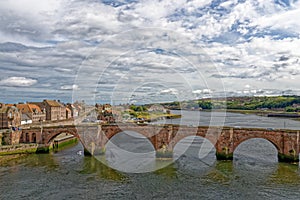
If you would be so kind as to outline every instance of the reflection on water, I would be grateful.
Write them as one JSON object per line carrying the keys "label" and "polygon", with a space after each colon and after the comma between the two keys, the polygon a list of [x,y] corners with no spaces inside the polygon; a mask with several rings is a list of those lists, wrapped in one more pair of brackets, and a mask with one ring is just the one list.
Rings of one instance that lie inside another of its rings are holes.
{"label": "reflection on water", "polygon": [[247,170],[247,180],[252,179],[256,180],[256,181],[260,180],[264,180],[271,174],[275,171],[278,163],[278,159],[277,156],[278,152],[274,145],[270,142],[264,139],[258,138],[253,138],[255,139],[250,139],[240,144],[236,149],[234,153],[234,157],[233,161],[235,173],[242,176]]}
{"label": "reflection on water", "polygon": [[132,173],[142,173],[147,172],[154,171],[156,166],[155,164],[156,156],[154,147],[148,139],[142,135],[131,131],[128,131],[117,134],[106,144],[106,153],[105,153],[107,164],[108,162],[109,166],[120,171]]}
{"label": "reflection on water", "polygon": [[173,151],[173,158],[175,162],[175,166],[180,170],[185,173],[190,173],[199,175],[208,173],[213,167],[214,169],[214,164],[216,160],[215,151],[216,153],[214,146],[211,142],[204,138],[196,136],[190,136],[183,139],[176,144]]}
{"label": "reflection on water", "polygon": [[278,152],[276,148],[272,143],[265,139],[259,138],[255,138],[244,141],[235,149],[234,156],[234,162],[238,164],[239,163],[246,163],[250,165],[268,165],[279,162],[278,161],[278,157],[277,156]]}
{"label": "reflection on water", "polygon": [[81,170],[79,170],[80,175],[81,174],[90,175],[90,179],[95,179],[99,178],[102,179],[118,181],[122,181],[126,180],[126,176],[125,176],[117,171],[98,161],[96,158],[92,157],[85,157],[84,160],[84,164]]}
{"label": "reflection on water", "polygon": [[273,173],[268,179],[268,180],[271,184],[278,185],[292,185],[299,186],[300,180],[300,173],[299,166],[295,165],[290,165],[283,163],[278,163],[277,167],[276,165],[276,169]]}

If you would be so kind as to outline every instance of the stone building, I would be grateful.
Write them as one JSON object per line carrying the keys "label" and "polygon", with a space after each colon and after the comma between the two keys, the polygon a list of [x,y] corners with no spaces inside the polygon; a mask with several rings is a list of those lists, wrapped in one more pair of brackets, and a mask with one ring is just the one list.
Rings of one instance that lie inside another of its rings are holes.
{"label": "stone building", "polygon": [[0,103],[0,129],[7,129],[11,128],[14,129],[20,126],[21,124],[21,113],[18,109],[17,107],[3,104],[4,103]]}
{"label": "stone building", "polygon": [[66,107],[58,100],[59,101],[53,100],[43,100],[43,102],[32,102],[32,104],[38,105],[42,110],[44,109],[46,113],[46,120],[54,121],[57,120],[62,120],[66,119]]}

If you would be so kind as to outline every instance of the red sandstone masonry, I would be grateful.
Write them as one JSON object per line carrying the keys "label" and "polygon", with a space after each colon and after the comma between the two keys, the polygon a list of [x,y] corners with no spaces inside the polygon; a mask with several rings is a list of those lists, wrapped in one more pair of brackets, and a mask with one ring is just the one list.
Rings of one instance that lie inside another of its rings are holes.
{"label": "red sandstone masonry", "polygon": [[61,133],[68,133],[73,135],[81,140],[86,148],[91,152],[105,148],[105,145],[110,138],[119,133],[125,131],[134,131],[146,136],[157,151],[165,145],[168,150],[172,151],[175,145],[182,139],[188,136],[200,136],[205,138],[212,142],[218,152],[223,154],[225,149],[227,154],[231,154],[242,142],[252,138],[262,138],[271,142],[277,149],[278,153],[286,155],[299,154],[299,131],[289,130],[270,130],[254,128],[238,128],[236,129],[228,127],[193,127],[189,126],[167,125],[160,126],[158,125],[147,125],[125,124],[116,125],[112,124],[110,125],[80,125],[76,126],[72,125],[44,127],[41,135],[41,128],[37,127],[22,130],[22,134],[20,142],[33,142],[35,135],[36,139],[36,143],[48,145],[52,139]]}

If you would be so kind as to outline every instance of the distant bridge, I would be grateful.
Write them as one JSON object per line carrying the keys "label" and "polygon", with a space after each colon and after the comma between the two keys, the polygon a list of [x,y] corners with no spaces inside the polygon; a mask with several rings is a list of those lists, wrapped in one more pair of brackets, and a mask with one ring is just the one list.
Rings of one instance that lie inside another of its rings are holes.
{"label": "distant bridge", "polygon": [[28,143],[28,142],[40,144],[48,148],[55,137],[62,133],[72,134],[80,140],[84,146],[85,150],[93,155],[97,155],[102,153],[108,140],[120,132],[129,131],[134,131],[146,137],[152,144],[155,150],[159,152],[172,151],[176,144],[185,137],[192,136],[199,136],[207,139],[213,144],[216,150],[216,157],[220,160],[231,160],[233,157],[233,153],[237,146],[248,139],[257,138],[262,138],[267,140],[275,146],[278,152],[278,160],[284,162],[298,162],[300,149],[299,142],[299,130],[274,130],[255,128],[243,128],[221,127],[209,127],[201,126],[197,127],[178,125],[139,125],[130,123],[120,124],[108,124],[104,125],[88,124],[84,124],[76,125],[67,125],[40,127],[32,127],[23,129],[20,139],[20,142]]}

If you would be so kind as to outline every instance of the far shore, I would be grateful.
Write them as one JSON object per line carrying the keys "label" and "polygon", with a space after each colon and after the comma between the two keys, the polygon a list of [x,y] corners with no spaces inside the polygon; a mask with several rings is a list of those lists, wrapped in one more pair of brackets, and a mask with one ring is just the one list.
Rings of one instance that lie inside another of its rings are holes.
{"label": "far shore", "polygon": [[[299,118],[294,118],[294,120],[300,120],[300,114],[296,112],[289,112],[273,110],[250,110],[232,109],[203,109],[198,111],[207,112],[229,112],[233,113],[248,114],[253,114],[261,116],[266,116],[266,117],[270,114],[280,114],[285,118],[292,118],[287,115],[299,115]],[[198,110],[184,109],[182,110],[189,111],[196,111]],[[284,117],[285,114],[287,117]],[[175,108],[174,110],[176,110]]]}

